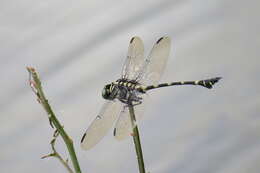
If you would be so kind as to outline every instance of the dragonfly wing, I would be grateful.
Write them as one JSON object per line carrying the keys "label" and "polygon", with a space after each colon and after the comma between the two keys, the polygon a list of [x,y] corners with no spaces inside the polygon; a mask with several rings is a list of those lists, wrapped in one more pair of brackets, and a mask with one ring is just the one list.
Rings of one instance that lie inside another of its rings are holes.
{"label": "dragonfly wing", "polygon": [[144,59],[144,46],[142,40],[138,37],[133,37],[130,42],[128,49],[127,57],[124,64],[122,71],[122,78],[127,79],[135,79],[135,78],[139,72],[141,70]]}
{"label": "dragonfly wing", "polygon": [[81,147],[86,150],[90,149],[91,148],[97,144],[107,133],[111,128],[116,120],[121,109],[123,104],[118,101],[109,101],[105,102],[99,114],[94,120],[88,128],[83,136],[81,140]]}
{"label": "dragonfly wing", "polygon": [[127,106],[125,106],[122,110],[118,119],[115,126],[114,131],[113,133],[116,139],[118,140],[122,140],[124,139],[132,133],[132,125],[130,116],[129,111]]}
{"label": "dragonfly wing", "polygon": [[148,57],[146,58],[142,67],[143,71],[139,73],[138,79],[137,80],[141,83],[145,85],[157,85],[165,69],[167,61],[168,61],[169,54],[170,52],[171,42],[169,37],[161,37],[155,44],[152,49]]}
{"label": "dragonfly wing", "polygon": [[114,135],[117,140],[122,140],[126,138],[132,134],[133,130],[132,130],[136,125],[136,124],[140,122],[143,118],[145,107],[147,101],[146,97],[143,96],[143,99],[142,104],[141,104],[134,106],[135,118],[136,116],[136,122],[132,125],[131,119],[128,107],[126,106],[124,106],[116,123],[114,130]]}
{"label": "dragonfly wing", "polygon": [[[170,50],[170,37],[163,37],[159,39],[153,47],[148,57],[144,61],[143,54],[144,49],[141,39],[137,37],[133,37],[130,42],[127,59],[123,68],[122,73],[122,77],[124,78],[136,80],[142,84],[149,85],[153,85],[157,84],[161,77],[165,69],[169,54]],[[114,135],[116,139],[120,140],[124,139],[132,133],[133,126],[131,120],[128,108],[124,106],[124,108],[121,112],[116,124],[114,131]],[[144,103],[134,106],[135,114],[138,123],[142,118],[143,113],[144,115],[144,109],[145,105]],[[145,95],[142,95],[143,99],[143,102],[146,102]],[[137,124],[135,122],[134,126]]]}

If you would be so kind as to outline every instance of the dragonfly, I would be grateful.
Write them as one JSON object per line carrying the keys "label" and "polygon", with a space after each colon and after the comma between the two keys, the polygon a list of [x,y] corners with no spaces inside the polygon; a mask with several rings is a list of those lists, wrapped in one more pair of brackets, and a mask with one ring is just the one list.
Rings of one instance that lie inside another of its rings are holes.
{"label": "dragonfly", "polygon": [[[81,147],[86,150],[90,149],[96,145],[108,132],[113,126],[115,124],[113,135],[118,140],[122,140],[131,135],[133,129],[140,120],[144,111],[144,103],[147,97],[147,91],[158,88],[179,85],[196,85],[211,89],[215,83],[219,81],[222,77],[217,77],[204,80],[190,81],[185,81],[166,83],[158,83],[165,69],[170,52],[171,45],[171,41],[169,37],[161,37],[154,45],[149,55],[146,59],[144,56],[144,46],[142,40],[136,36],[130,40],[127,56],[121,72],[121,78],[104,86],[102,93],[102,97],[106,100],[99,113],[90,125],[84,134],[81,140]],[[128,109],[129,105],[134,106],[136,114],[136,122],[132,123]]]}

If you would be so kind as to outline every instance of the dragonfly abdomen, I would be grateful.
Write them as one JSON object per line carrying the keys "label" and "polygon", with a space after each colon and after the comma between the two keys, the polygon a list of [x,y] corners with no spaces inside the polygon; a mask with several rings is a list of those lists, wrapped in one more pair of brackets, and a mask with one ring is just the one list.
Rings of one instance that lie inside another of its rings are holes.
{"label": "dragonfly abdomen", "polygon": [[144,86],[136,87],[136,88],[139,92],[143,92],[144,93],[149,90],[158,88],[171,86],[178,85],[199,85],[207,88],[210,89],[214,86],[213,85],[221,79],[221,77],[217,77],[215,78],[208,79],[204,80],[192,81],[182,81],[178,82],[164,83],[156,85]]}

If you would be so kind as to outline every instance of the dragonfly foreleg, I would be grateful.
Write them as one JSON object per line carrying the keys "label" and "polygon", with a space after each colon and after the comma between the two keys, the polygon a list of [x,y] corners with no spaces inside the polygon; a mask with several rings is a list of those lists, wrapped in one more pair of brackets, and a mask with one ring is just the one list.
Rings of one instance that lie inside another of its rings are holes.
{"label": "dragonfly foreleg", "polygon": [[141,104],[143,102],[141,101],[137,101],[136,103],[132,103],[133,106],[136,106]]}

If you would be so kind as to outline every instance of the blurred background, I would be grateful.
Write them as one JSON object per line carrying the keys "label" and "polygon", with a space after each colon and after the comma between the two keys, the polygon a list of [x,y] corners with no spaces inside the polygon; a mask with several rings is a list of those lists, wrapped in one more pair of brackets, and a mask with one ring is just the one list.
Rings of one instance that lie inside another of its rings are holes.
{"label": "blurred background", "polygon": [[[112,137],[112,129],[104,139],[92,150],[84,151],[80,148],[80,140],[84,132],[99,111],[104,101],[101,96],[101,91],[104,85],[119,78],[122,66],[125,59],[129,42],[132,36],[139,36],[144,40],[146,56],[157,39],[163,36],[171,37],[172,43],[169,61],[161,82],[167,82],[183,80],[194,80],[220,76],[224,77],[212,90],[189,86],[164,88],[150,92],[150,103],[147,107],[144,120],[139,127],[146,168],[148,172],[181,173],[258,173],[260,168],[260,108],[259,50],[260,43],[259,34],[260,25],[259,18],[260,3],[256,1],[230,0],[167,0],[133,1],[79,0],[75,1],[53,0],[40,1],[36,0],[1,0],[0,5],[0,70],[1,78],[0,101],[0,165],[2,173],[11,172],[67,172],[55,158],[40,160],[42,156],[51,153],[50,141],[54,130],[50,128],[46,113],[38,103],[28,84],[28,73],[25,66],[33,66],[39,72],[45,92],[55,112],[67,131],[73,139],[82,171],[99,173],[106,172],[123,172],[128,173],[139,172],[133,143],[131,137],[119,143]],[[63,154],[68,156],[63,143],[59,138],[56,149]]]}

